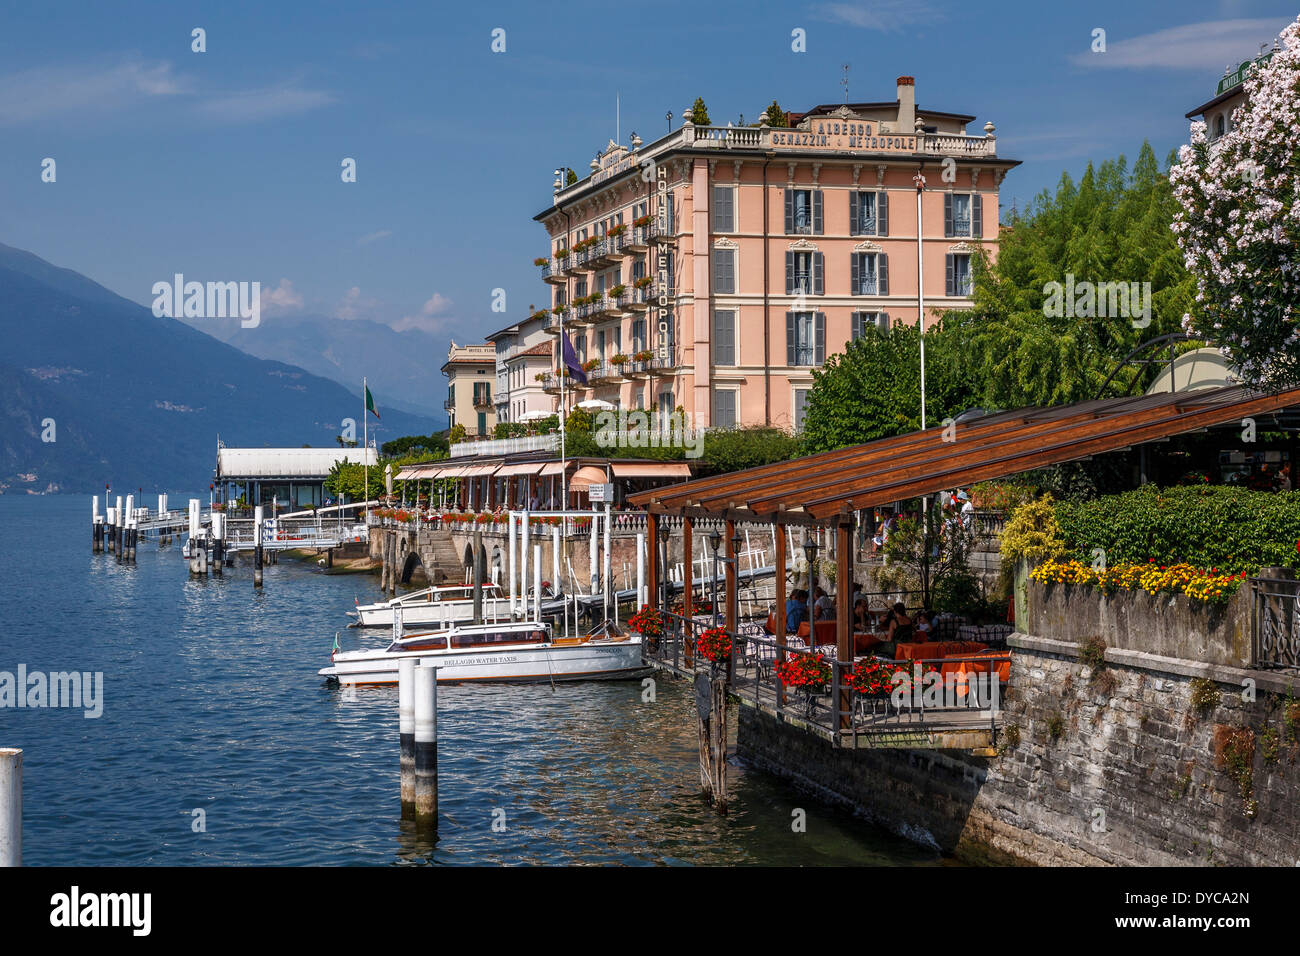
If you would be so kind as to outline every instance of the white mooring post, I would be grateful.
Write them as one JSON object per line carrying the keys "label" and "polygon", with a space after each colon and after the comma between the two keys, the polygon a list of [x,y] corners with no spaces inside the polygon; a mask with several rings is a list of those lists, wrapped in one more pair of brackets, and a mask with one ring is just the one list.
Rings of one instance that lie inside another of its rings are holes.
{"label": "white mooring post", "polygon": [[517,605],[516,597],[517,593],[517,579],[516,554],[517,540],[516,515],[508,511],[508,565],[507,569],[509,585],[508,589],[509,605],[511,617],[515,616]]}
{"label": "white mooring post", "polygon": [[[603,537],[603,561],[602,568],[603,602],[606,620],[617,622],[617,598],[612,576],[612,503],[607,501],[605,507]],[[612,602],[612,614],[610,606]]]}
{"label": "white mooring post", "polygon": [[216,576],[222,576],[224,559],[224,513],[214,510],[211,515],[213,544],[212,552],[213,556],[212,573]]}
{"label": "white mooring post", "polygon": [[552,528],[552,585],[556,592],[563,590],[561,584],[562,580],[561,575],[561,549],[560,545],[561,539],[561,535],[560,528],[557,526]]}
{"label": "white mooring post", "polygon": [[594,597],[598,584],[598,573],[599,513],[593,505],[591,513],[591,529],[589,547],[589,593]]}
{"label": "white mooring post", "polygon": [[403,818],[413,818],[415,814],[415,743],[414,692],[416,660],[407,658],[399,661],[398,689],[399,705],[400,787],[401,814]]}
{"label": "white mooring post", "polygon": [[124,542],[125,546],[125,560],[132,563],[135,557],[134,548],[135,544],[134,535],[137,519],[135,511],[135,500],[134,495],[128,495],[126,501]]}
{"label": "white mooring post", "polygon": [[422,664],[414,669],[414,758],[415,814],[417,825],[433,828],[437,826],[437,713],[436,666]]}
{"label": "white mooring post", "polygon": [[92,553],[97,553],[102,549],[101,530],[101,517],[99,511],[99,496],[95,495],[92,500]]}
{"label": "white mooring post", "polygon": [[114,521],[115,551],[120,555],[123,547],[124,527],[125,520],[124,515],[123,500],[121,496],[116,496],[114,514]]}
{"label": "white mooring post", "polygon": [[259,588],[263,586],[263,553],[262,549],[263,533],[263,506],[255,506],[254,515],[254,588]]}
{"label": "white mooring post", "polygon": [[645,575],[646,571],[645,552],[645,536],[644,532],[638,532],[636,539],[636,608],[637,612],[646,603],[645,596]]}
{"label": "white mooring post", "polygon": [[15,748],[0,748],[0,867],[21,867],[22,856],[22,750]]}
{"label": "white mooring post", "polygon": [[534,620],[540,623],[542,619],[541,607],[542,601],[541,581],[542,551],[542,546],[539,542],[533,546],[533,578],[534,600]]}
{"label": "white mooring post", "polygon": [[525,511],[522,520],[522,527],[520,542],[520,606],[521,616],[526,617],[528,608],[528,596],[529,562],[531,546],[530,526],[531,522],[529,513]]}

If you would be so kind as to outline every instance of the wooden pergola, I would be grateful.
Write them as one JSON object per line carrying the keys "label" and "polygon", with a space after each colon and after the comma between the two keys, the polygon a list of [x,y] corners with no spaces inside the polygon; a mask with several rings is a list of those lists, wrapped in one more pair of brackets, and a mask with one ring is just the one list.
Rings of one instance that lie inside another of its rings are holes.
{"label": "wooden pergola", "polygon": [[[630,496],[629,501],[648,510],[649,594],[659,595],[658,539],[661,515],[682,518],[685,616],[691,616],[693,526],[696,519],[722,520],[726,528],[726,627],[735,634],[736,578],[734,539],[737,521],[774,525],[777,617],[784,614],[787,525],[832,527],[836,536],[836,638],[838,659],[849,662],[853,655],[851,592],[854,570],[851,536],[857,511],[1053,465],[1122,450],[1179,435],[1269,415],[1300,404],[1300,389],[1264,394],[1235,385],[1208,389],[1093,401],[988,414],[975,419],[746,470],[667,486]],[[783,659],[785,627],[777,626],[777,642]]]}

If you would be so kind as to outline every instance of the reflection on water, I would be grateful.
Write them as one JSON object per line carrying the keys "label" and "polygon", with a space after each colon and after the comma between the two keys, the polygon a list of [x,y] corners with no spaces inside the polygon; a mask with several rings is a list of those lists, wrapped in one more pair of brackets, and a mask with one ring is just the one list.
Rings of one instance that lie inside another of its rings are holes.
{"label": "reflection on water", "polygon": [[[255,592],[247,567],[227,569],[224,579],[190,579],[178,549],[142,544],[134,567],[89,552],[89,499],[0,497],[0,523],[10,544],[0,556],[0,596],[9,618],[0,635],[0,669],[88,670],[104,672],[104,715],[96,721],[67,710],[0,710],[0,744],[25,748],[25,863],[40,864],[859,864],[927,865],[941,862],[935,855],[815,803],[764,774],[731,767],[732,811],[722,819],[701,800],[690,686],[660,678],[655,703],[643,703],[641,682],[439,687],[439,825],[435,836],[399,816],[396,696],[394,688],[361,688],[352,696],[316,676],[354,598],[378,599],[374,577],[324,575],[315,566],[288,561],[265,568],[265,588]],[[797,806],[807,810],[807,833],[792,833],[791,813]],[[16,543],[44,538],[50,546],[19,557]]]}

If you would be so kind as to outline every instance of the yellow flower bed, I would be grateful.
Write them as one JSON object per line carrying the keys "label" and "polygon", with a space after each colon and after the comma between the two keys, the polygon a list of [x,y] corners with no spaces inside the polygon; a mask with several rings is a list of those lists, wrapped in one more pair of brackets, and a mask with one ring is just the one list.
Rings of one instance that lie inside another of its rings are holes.
{"label": "yellow flower bed", "polygon": [[1146,563],[1126,562],[1108,566],[1099,572],[1077,560],[1049,560],[1038,565],[1030,574],[1032,580],[1045,584],[1077,584],[1098,588],[1106,593],[1122,590],[1141,590],[1151,594],[1181,594],[1197,601],[1209,604],[1225,604],[1239,589],[1241,580],[1247,577],[1247,573],[1227,574],[1214,569],[1199,569],[1184,563],[1169,566],[1159,565],[1152,559]]}

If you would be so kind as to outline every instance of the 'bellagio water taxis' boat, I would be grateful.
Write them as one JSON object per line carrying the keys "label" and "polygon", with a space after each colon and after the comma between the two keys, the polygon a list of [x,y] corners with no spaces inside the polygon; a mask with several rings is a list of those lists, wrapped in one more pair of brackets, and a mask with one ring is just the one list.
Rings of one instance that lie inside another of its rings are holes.
{"label": "'bellagio water taxis' boat", "polygon": [[[469,623],[473,618],[472,585],[446,585],[425,588],[383,602],[364,605],[357,603],[356,610],[347,613],[357,618],[356,624],[363,627],[391,626],[394,622],[394,609],[400,607],[404,625]],[[482,588],[482,611],[484,620],[509,620],[511,616],[508,602],[502,598],[500,588],[494,584],[484,584]]]}
{"label": "'bellagio water taxis' boat", "polygon": [[640,635],[595,636],[587,635],[569,638],[553,638],[550,624],[524,621],[463,625],[455,624],[437,631],[402,636],[383,648],[351,651],[335,650],[331,656],[332,664],[318,673],[345,685],[397,683],[399,660],[410,657],[438,667],[438,682],[487,681],[516,682],[615,679],[633,677],[645,671]]}

